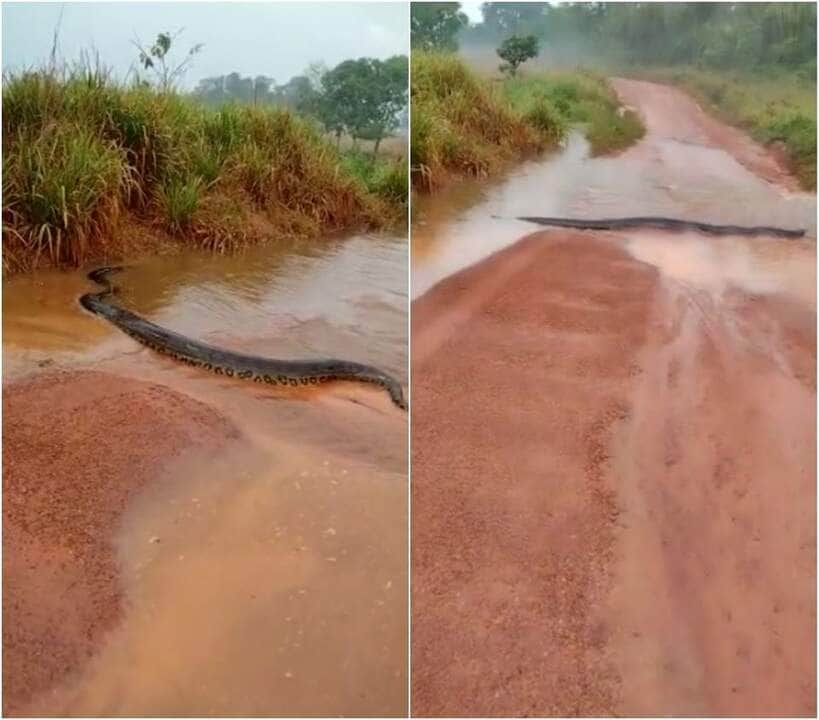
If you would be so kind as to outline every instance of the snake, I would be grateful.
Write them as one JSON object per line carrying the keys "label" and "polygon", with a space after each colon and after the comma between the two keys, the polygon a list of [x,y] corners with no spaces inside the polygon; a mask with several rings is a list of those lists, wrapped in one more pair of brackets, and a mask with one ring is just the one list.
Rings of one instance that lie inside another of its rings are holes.
{"label": "snake", "polygon": [[83,294],[78,300],[84,309],[107,320],[141,344],[159,353],[191,366],[198,367],[217,374],[268,385],[288,387],[315,386],[334,381],[352,381],[379,386],[387,391],[393,403],[403,410],[408,408],[401,385],[396,379],[374,367],[352,361],[333,359],[301,360],[281,360],[243,354],[214,347],[161,327],[109,301],[118,291],[107,276],[124,271],[124,266],[104,266],[89,272],[87,278],[103,287],[103,291]]}
{"label": "snake", "polygon": [[515,219],[546,226],[591,230],[618,230],[645,227],[676,231],[691,230],[714,235],[772,236],[790,238],[799,238],[805,235],[805,229],[785,229],[776,227],[724,225],[665,217],[628,217],[590,220],[569,218],[524,216]]}

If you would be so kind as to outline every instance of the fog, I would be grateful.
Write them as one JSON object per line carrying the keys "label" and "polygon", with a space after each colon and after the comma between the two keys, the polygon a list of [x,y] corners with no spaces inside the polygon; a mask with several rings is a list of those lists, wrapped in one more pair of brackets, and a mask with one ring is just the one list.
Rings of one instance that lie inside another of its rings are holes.
{"label": "fog", "polygon": [[199,42],[205,45],[181,84],[190,89],[201,78],[235,72],[248,76],[266,75],[281,83],[302,72],[311,62],[324,61],[330,68],[345,59],[366,56],[383,58],[408,52],[408,9],[405,3],[324,2],[230,3],[171,2],[165,3],[22,3],[4,2],[2,8],[3,71],[22,69],[47,62],[51,51],[54,30],[59,25],[58,55],[65,60],[77,60],[83,50],[95,50],[119,78],[124,78],[135,63],[138,53],[131,41],[136,37],[149,46],[159,32],[183,29],[174,58]]}

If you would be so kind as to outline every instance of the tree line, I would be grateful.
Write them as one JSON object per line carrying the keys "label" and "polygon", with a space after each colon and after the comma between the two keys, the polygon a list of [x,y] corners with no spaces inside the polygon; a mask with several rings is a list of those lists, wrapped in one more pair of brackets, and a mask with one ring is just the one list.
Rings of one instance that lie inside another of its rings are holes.
{"label": "tree line", "polygon": [[816,3],[710,3],[689,2],[567,3],[490,2],[482,4],[482,22],[470,25],[458,3],[414,3],[412,7],[412,45],[423,49],[456,50],[459,43],[497,46],[510,37],[534,36],[541,45],[559,56],[561,50],[581,48],[591,60],[662,65],[686,64],[723,69],[746,69],[767,65],[801,70],[805,78],[815,77],[816,47]]}
{"label": "tree line", "polygon": [[[194,98],[207,105],[215,107],[230,103],[280,106],[318,120],[327,132],[334,135],[338,145],[343,134],[349,135],[354,141],[361,139],[374,142],[373,154],[377,155],[381,141],[399,128],[408,128],[408,58],[404,55],[397,55],[383,60],[365,57],[343,61],[331,69],[321,62],[311,64],[303,75],[299,75],[278,86],[271,76],[244,77],[235,72],[219,76],[202,78],[192,92]],[[133,80],[137,85],[154,86],[163,92],[177,91],[180,81],[204,46],[196,44],[174,60],[172,51],[179,52],[177,40],[182,31],[160,33],[150,47],[137,40],[133,42],[138,52],[139,70],[134,71]]]}
{"label": "tree line", "polygon": [[335,136],[337,141],[345,134],[353,138],[374,141],[376,155],[381,141],[406,123],[408,57],[401,55],[386,59],[362,58],[343,61],[331,69],[320,63],[312,64],[304,74],[296,76],[280,86],[269,76],[244,77],[237,73],[201,79],[194,91],[194,96],[206,104],[213,106],[236,102],[258,105],[278,105],[317,119],[327,131]]}

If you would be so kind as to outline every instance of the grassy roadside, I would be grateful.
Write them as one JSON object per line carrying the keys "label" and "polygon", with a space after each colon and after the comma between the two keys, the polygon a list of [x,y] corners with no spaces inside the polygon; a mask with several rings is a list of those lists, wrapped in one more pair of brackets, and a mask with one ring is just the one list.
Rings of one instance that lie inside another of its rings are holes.
{"label": "grassy roadside", "polygon": [[717,116],[729,123],[747,130],[756,140],[765,144],[782,143],[792,170],[806,190],[816,190],[816,86],[810,77],[792,73],[756,71],[753,76],[748,73],[706,71],[693,68],[674,68],[640,72],[640,77],[676,85],[686,90]]}
{"label": "grassy roadside", "polygon": [[291,235],[312,236],[353,227],[379,227],[404,218],[406,210],[406,172],[401,161],[383,159],[372,161],[352,151],[337,151],[310,122],[281,109],[228,106],[212,111],[178,94],[118,85],[99,69],[82,69],[58,72],[32,72],[3,78],[3,268],[6,273],[30,270],[45,261],[57,265],[75,265],[121,252],[124,227],[136,225],[155,229],[176,241],[223,252],[272,236]]}
{"label": "grassy roadside", "polygon": [[603,77],[586,70],[580,70],[575,72],[552,72],[509,79],[503,83],[504,94],[515,110],[525,114],[539,104],[547,104],[555,109],[565,124],[580,125],[590,143],[592,155],[600,155],[619,151],[633,144],[643,136],[645,129],[638,115],[629,110],[621,111],[619,99]]}
{"label": "grassy roadside", "polygon": [[618,99],[603,77],[584,71],[569,73],[541,73],[506,79],[488,79],[473,72],[464,60],[456,55],[412,52],[412,114],[411,147],[413,188],[425,192],[434,191],[453,176],[488,176],[507,162],[558,144],[570,125],[581,125],[596,155],[618,151],[636,142],[645,132],[639,116],[629,111],[621,112]]}
{"label": "grassy roadside", "polygon": [[427,193],[441,186],[452,176],[489,176],[506,162],[557,143],[564,134],[564,126],[552,107],[546,104],[534,104],[524,113],[516,112],[499,89],[480,79],[456,55],[419,52],[413,52],[411,60],[411,158],[413,187]]}

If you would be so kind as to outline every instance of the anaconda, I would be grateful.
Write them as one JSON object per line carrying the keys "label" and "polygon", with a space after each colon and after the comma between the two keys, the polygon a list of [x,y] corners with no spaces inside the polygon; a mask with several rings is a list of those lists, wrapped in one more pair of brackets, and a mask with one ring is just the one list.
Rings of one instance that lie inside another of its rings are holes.
{"label": "anaconda", "polygon": [[316,385],[338,380],[373,384],[384,388],[397,406],[405,410],[407,406],[401,385],[396,379],[372,366],[339,359],[299,360],[280,360],[242,354],[217,348],[165,329],[108,300],[117,292],[107,276],[123,271],[123,266],[105,266],[90,272],[88,278],[106,289],[100,292],[85,294],[78,299],[85,309],[106,319],[137,341],[157,352],[171,357],[181,362],[223,375],[265,384],[292,387]]}
{"label": "anaconda", "polygon": [[790,238],[802,237],[805,233],[805,229],[785,229],[776,227],[724,225],[664,217],[627,217],[589,220],[568,218],[524,216],[515,219],[541,225],[567,228],[591,230],[617,230],[646,227],[676,231],[691,230],[716,235],[742,235],[759,236],[766,235]]}

